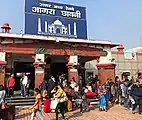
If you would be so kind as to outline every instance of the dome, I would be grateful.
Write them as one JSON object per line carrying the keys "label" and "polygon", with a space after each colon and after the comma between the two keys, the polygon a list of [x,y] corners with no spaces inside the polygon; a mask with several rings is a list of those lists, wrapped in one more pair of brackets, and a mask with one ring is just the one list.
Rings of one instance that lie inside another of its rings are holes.
{"label": "dome", "polygon": [[7,28],[11,29],[9,23],[5,22],[2,26],[1,28]]}
{"label": "dome", "polygon": [[62,22],[60,20],[56,20],[55,22],[54,20],[54,25],[62,25]]}
{"label": "dome", "polygon": [[124,47],[121,43],[117,48],[118,49],[124,49]]}

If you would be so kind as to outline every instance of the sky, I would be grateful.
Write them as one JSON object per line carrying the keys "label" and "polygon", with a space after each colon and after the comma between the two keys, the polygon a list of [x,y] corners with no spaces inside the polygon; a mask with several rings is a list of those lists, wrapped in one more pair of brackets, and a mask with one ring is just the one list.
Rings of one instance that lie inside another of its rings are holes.
{"label": "sky", "polygon": [[[52,0],[56,2],[67,3],[75,5],[85,6],[87,10],[87,20],[88,34],[88,38],[96,40],[109,40],[113,43],[120,43],[124,45],[126,49],[128,49],[139,46],[142,46],[142,0]],[[8,22],[12,28],[11,32],[14,33],[20,33],[22,29],[23,31],[24,13],[24,0],[1,0],[0,7],[0,24],[1,26],[4,22]]]}

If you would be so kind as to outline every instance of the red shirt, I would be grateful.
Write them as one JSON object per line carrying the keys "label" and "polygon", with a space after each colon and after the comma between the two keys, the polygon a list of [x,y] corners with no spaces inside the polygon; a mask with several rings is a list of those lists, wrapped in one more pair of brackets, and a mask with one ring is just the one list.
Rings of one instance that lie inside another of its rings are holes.
{"label": "red shirt", "polygon": [[14,87],[15,83],[15,79],[13,77],[9,77],[8,80],[8,87]]}

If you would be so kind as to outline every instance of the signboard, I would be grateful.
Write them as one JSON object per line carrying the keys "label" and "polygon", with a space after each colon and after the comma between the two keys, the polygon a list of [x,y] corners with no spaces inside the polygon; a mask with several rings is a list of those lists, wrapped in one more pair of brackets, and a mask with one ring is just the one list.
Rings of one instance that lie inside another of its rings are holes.
{"label": "signboard", "polygon": [[124,54],[124,58],[127,60],[136,60],[137,59],[136,54],[135,52],[131,51],[125,51]]}
{"label": "signboard", "polygon": [[87,39],[87,32],[86,13],[86,8],[84,7],[75,6],[71,5],[55,3],[42,0],[25,0],[25,34],[45,35],[48,36],[48,35],[53,36],[59,36],[73,38]]}
{"label": "signboard", "polygon": [[35,61],[36,62],[44,62],[44,56],[45,58],[44,54],[36,54]]}

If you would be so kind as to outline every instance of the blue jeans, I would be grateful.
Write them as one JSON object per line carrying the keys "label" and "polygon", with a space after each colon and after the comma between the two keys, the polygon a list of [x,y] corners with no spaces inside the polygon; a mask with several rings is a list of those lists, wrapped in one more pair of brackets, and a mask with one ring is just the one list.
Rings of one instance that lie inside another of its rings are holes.
{"label": "blue jeans", "polygon": [[124,100],[124,107],[128,109],[130,108],[130,104],[129,106],[130,101],[129,97],[125,97]]}
{"label": "blue jeans", "polygon": [[[44,120],[44,118],[42,114],[42,108],[40,106],[39,109],[37,111],[38,117],[39,115],[40,120]],[[34,111],[31,116],[31,120],[35,120],[36,113]]]}
{"label": "blue jeans", "polygon": [[21,94],[23,97],[27,96],[27,90],[26,85],[21,85]]}

